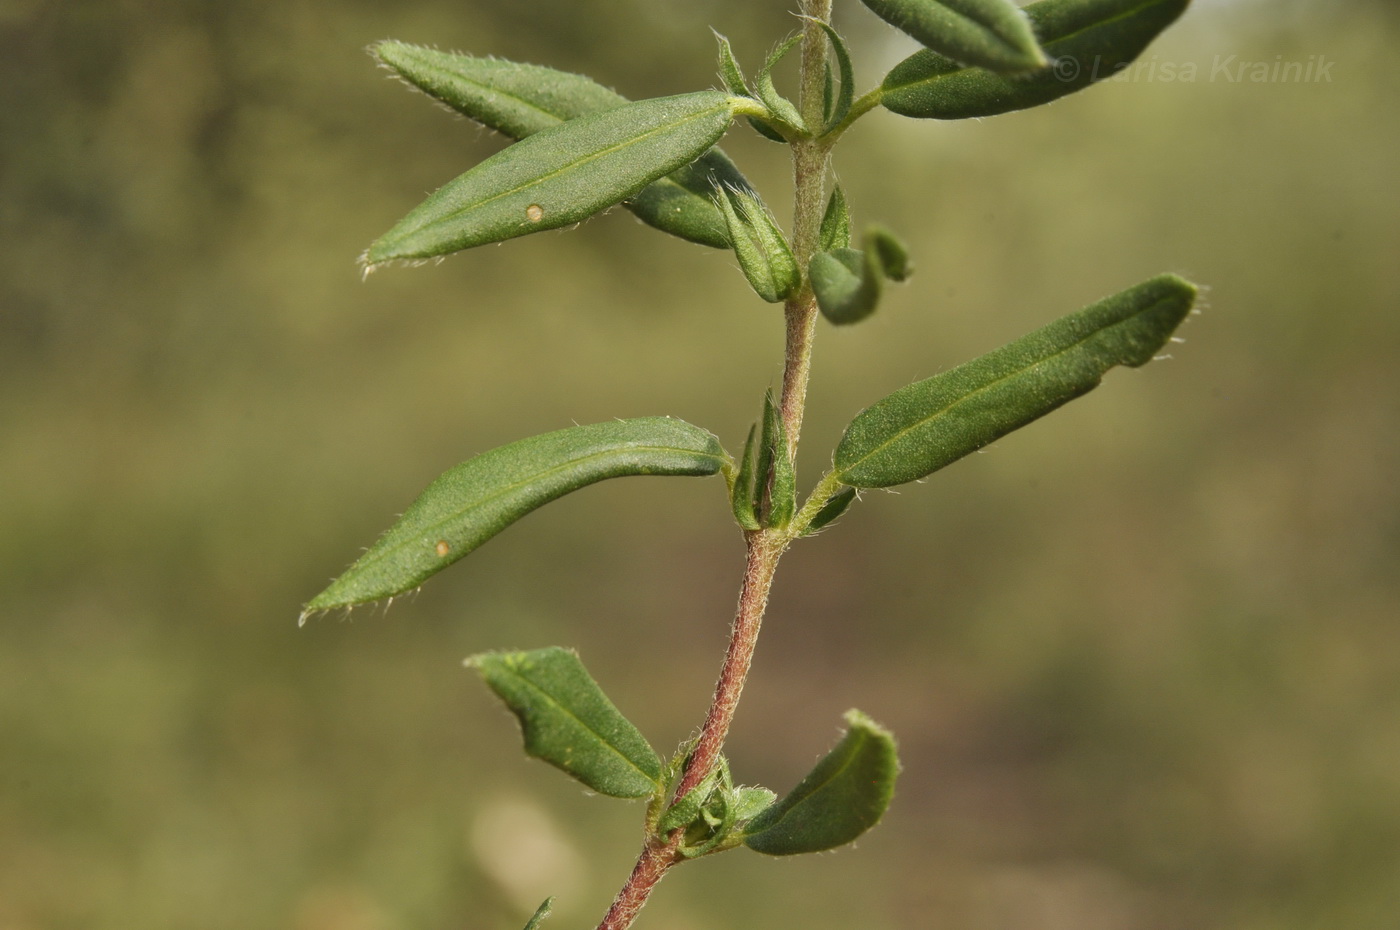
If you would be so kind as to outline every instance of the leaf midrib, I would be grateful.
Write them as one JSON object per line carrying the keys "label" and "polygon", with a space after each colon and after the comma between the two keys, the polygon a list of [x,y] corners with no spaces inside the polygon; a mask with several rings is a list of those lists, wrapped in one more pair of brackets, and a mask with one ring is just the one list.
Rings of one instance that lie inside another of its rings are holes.
{"label": "leaf midrib", "polygon": [[[724,457],[716,453],[700,452],[682,447],[643,445],[602,451],[574,458],[534,473],[515,482],[499,486],[491,492],[456,510],[441,519],[422,527],[416,534],[424,534],[459,520],[465,515],[531,484],[545,479],[567,469],[611,456],[637,452],[648,453],[683,453],[714,460],[722,465]],[[377,563],[392,555],[421,541],[421,537],[407,539],[381,551],[366,567]],[[594,479],[603,480],[617,475]]]}
{"label": "leaf midrib", "polygon": [[[450,222],[464,214],[479,209],[503,198],[511,196],[558,177],[605,156],[639,143],[659,134],[676,130],[694,121],[711,115],[725,108],[727,102],[695,113],[687,117],[663,125],[568,163],[553,171],[486,198],[463,206],[431,222],[412,230],[407,235],[415,234],[433,226]],[[533,137],[539,137],[537,132]]]}
{"label": "leaf midrib", "polygon": [[[850,465],[841,469],[840,475],[848,475],[867,461],[914,431],[945,415],[954,408],[1007,381],[1028,372],[1080,347],[1086,342],[1109,329],[1129,323],[1141,315],[1151,312],[1172,298],[1164,297],[1154,302],[1145,308],[1110,324],[1096,329],[1062,349],[986,383],[959,397],[925,417],[894,433],[890,438]],[[1105,372],[1121,363],[1116,363],[1105,368]]]}
{"label": "leaf midrib", "polygon": [[[605,747],[651,784],[660,787],[657,779],[642,769],[634,761],[615,746],[601,733],[567,707],[548,691],[528,678],[518,669],[511,668],[506,669],[525,685],[542,695],[555,707],[565,715],[575,721],[587,732],[591,734]],[[509,658],[503,656],[503,662],[509,662]]]}
{"label": "leaf midrib", "polygon": [[[773,830],[782,825],[788,818],[791,813],[833,782],[841,775],[855,764],[866,741],[872,738],[869,733],[860,733],[861,744],[854,747],[847,757],[828,778],[824,779],[791,804],[783,809],[777,820],[750,836],[760,836]],[[786,799],[776,802],[781,807]]]}
{"label": "leaf midrib", "polygon": [[[497,88],[482,81],[470,78],[441,66],[437,66],[436,70],[486,93],[490,93],[507,100],[516,102],[556,121],[553,125],[521,136],[498,127],[489,127],[495,131],[519,141],[572,120],[609,111],[608,109],[587,111],[570,116],[562,116],[527,98],[514,93]],[[651,183],[656,184],[668,184],[689,191],[681,184],[668,175],[664,175]],[[614,109],[636,102],[618,95],[621,102]],[[490,126],[477,117],[466,114],[470,120]]]}

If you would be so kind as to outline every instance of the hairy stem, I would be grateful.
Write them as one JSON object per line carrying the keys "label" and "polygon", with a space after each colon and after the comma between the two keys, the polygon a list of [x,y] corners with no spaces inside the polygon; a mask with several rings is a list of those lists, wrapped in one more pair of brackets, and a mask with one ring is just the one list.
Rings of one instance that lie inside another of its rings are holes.
{"label": "hairy stem", "polygon": [[[674,792],[677,800],[701,784],[717,766],[755,653],[757,640],[777,564],[794,535],[787,527],[746,532],[746,568],[727,653],[702,730]],[[780,411],[786,430],[789,456],[795,457],[805,405],[817,308],[810,285],[805,280],[800,291],[785,303],[786,348]],[[793,142],[794,190],[793,247],[801,268],[805,268],[818,246],[821,219],[825,203],[825,183],[830,163],[829,144],[811,138]],[[636,865],[597,930],[627,930],[660,879],[676,863],[685,828],[678,828],[665,837],[650,835]],[[799,108],[808,127],[820,127],[823,116],[822,90],[827,52],[825,32],[810,20],[804,25]],[[830,17],[831,0],[804,0],[804,15],[824,21]]]}

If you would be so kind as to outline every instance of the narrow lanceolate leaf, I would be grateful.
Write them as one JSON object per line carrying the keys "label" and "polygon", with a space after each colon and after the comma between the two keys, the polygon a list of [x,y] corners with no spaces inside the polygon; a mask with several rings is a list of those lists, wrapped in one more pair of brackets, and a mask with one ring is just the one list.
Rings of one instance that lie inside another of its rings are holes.
{"label": "narrow lanceolate leaf", "polygon": [[829,850],[852,841],[878,822],[889,805],[899,768],[893,736],[861,712],[853,709],[844,716],[849,728],[842,739],[788,795],[759,814],[746,826],[745,844],[756,851],[772,855],[786,855]]}
{"label": "narrow lanceolate leaf", "polygon": [[828,128],[837,124],[849,113],[853,101],[854,91],[854,71],[849,50],[844,40],[829,23],[817,20],[817,24],[825,31],[837,61],[840,78],[840,87],[833,100],[830,93],[831,73],[829,65],[825,71],[827,98],[824,104],[825,117]]}
{"label": "narrow lanceolate leaf", "polygon": [[888,487],[920,479],[1095,388],[1108,370],[1117,365],[1136,367],[1151,361],[1192,308],[1198,289],[1175,275],[1162,275],[1061,319],[979,359],[901,389],[860,413],[849,425],[835,453],[835,476],[846,485],[865,488]]}
{"label": "narrow lanceolate leaf", "polygon": [[[373,47],[374,56],[414,86],[475,121],[517,140],[575,118],[614,109],[629,102],[626,98],[584,76],[540,66],[440,51],[388,40]],[[651,183],[623,204],[647,224],[687,240],[718,248],[728,248],[723,221],[712,201],[714,191],[721,185],[744,189],[751,186],[724,152],[714,147],[691,164]]]}
{"label": "narrow lanceolate leaf", "polygon": [[1054,66],[1034,75],[1010,78],[978,68],[965,67],[949,57],[929,51],[918,52],[895,67],[883,81],[881,103],[895,113],[916,118],[955,119],[987,117],[1047,103],[1112,76],[1132,62],[1166,28],[1186,10],[1190,0],[1043,0],[1024,8]]}
{"label": "narrow lanceolate leaf", "polygon": [[718,472],[728,459],[713,434],[681,421],[664,416],[579,426],[521,440],[477,456],[446,472],[429,486],[390,530],[338,579],[305,607],[309,612],[387,598],[412,589],[538,507],[569,492],[604,479],[632,475],[710,475]]}
{"label": "narrow lanceolate leaf", "polygon": [[369,266],[390,260],[429,258],[538,231],[575,224],[638,193],[650,183],[686,165],[708,150],[723,134],[733,118],[733,98],[716,90],[641,101],[599,113],[577,118],[529,136],[493,156],[440,189],[370,247],[365,260]]}
{"label": "narrow lanceolate leaf", "polygon": [[743,530],[755,531],[761,528],[755,510],[755,485],[757,465],[756,435],[757,425],[751,427],[746,441],[741,462],[731,492],[731,504],[734,517]]}
{"label": "narrow lanceolate leaf", "polygon": [[554,901],[552,896],[544,901],[536,911],[523,930],[539,930],[543,921],[551,912]]}
{"label": "narrow lanceolate leaf", "polygon": [[1005,73],[1019,73],[1045,67],[1047,60],[1025,15],[1011,0],[863,0],[866,6],[887,22],[916,39],[928,49],[969,65],[978,66]]}
{"label": "narrow lanceolate leaf", "polygon": [[772,52],[759,72],[756,79],[756,89],[759,97],[781,126],[792,132],[799,134],[805,132],[805,126],[800,113],[792,102],[778,92],[772,78],[772,70],[786,55],[800,44],[802,37],[798,34],[790,37]]}
{"label": "narrow lanceolate leaf", "polygon": [[480,654],[467,660],[520,720],[526,753],[554,765],[599,793],[622,798],[649,797],[662,789],[663,763],[642,735],[607,698],[573,651],[555,647],[525,652],[500,652]]}
{"label": "narrow lanceolate leaf", "polygon": [[734,95],[752,97],[753,93],[738,63],[728,38],[716,31],[712,30],[717,40],[719,48],[719,55],[720,75],[727,89]]}
{"label": "narrow lanceolate leaf", "polygon": [[800,287],[800,272],[790,247],[776,221],[756,196],[745,191],[727,190],[717,194],[718,204],[725,219],[728,236],[746,278],[756,293],[766,302],[782,302]]}
{"label": "narrow lanceolate leaf", "polygon": [[768,479],[768,501],[764,516],[764,524],[769,527],[784,527],[791,521],[796,509],[796,478],[783,419],[769,392],[765,398],[763,442],[766,452],[765,457],[771,469],[771,475]]}
{"label": "narrow lanceolate leaf", "polygon": [[851,221],[849,209],[842,187],[836,183],[830,196],[820,225],[819,240],[820,251],[828,252],[850,247],[851,238]]}

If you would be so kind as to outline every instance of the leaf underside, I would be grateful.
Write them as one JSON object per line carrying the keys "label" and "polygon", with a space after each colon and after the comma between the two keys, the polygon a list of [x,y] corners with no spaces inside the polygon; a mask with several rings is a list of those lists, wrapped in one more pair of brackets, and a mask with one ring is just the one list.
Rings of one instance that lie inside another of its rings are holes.
{"label": "leaf underside", "polygon": [[574,652],[556,646],[527,652],[495,652],[473,656],[466,664],[475,669],[520,720],[526,753],[557,767],[600,794],[624,798],[648,797],[660,790],[664,765],[646,740],[603,693]]}
{"label": "leaf underside", "polygon": [[1043,0],[1023,8],[1054,66],[1026,76],[1006,76],[963,64],[927,49],[916,53],[892,68],[882,84],[881,104],[895,113],[913,118],[958,119],[986,117],[1042,105],[1110,77],[1133,61],[1165,29],[1185,11],[1191,0]]}
{"label": "leaf underside", "polygon": [[1020,73],[1043,67],[1047,62],[1023,11],[1010,0],[863,0],[866,6],[887,22],[916,39],[928,49],[970,66],[979,66],[1007,73]]}
{"label": "leaf underside", "polygon": [[652,417],[577,426],[525,439],[481,454],[451,469],[434,481],[395,523],[359,560],[329,587],[305,606],[309,612],[379,600],[411,590],[536,508],[563,495],[600,480],[631,475],[707,476],[718,473],[728,459],[716,438],[707,431],[670,417]]}
{"label": "leaf underside", "polygon": [[835,453],[835,476],[846,485],[863,488],[888,487],[920,479],[1095,388],[1109,369],[1119,365],[1139,367],[1152,359],[1192,308],[1198,289],[1175,275],[1163,275],[1065,317],[985,356],[933,377],[904,387],[861,412],[849,425]]}

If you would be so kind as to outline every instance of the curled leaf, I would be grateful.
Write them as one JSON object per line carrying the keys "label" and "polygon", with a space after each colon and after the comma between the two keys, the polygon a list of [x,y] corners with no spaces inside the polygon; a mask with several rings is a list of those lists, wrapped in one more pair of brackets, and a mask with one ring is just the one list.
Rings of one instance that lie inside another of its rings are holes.
{"label": "curled leaf", "polygon": [[1042,105],[1115,75],[1139,56],[1148,45],[1186,10],[1190,0],[1041,0],[1024,8],[1053,66],[1031,75],[1009,77],[959,63],[952,57],[925,50],[910,56],[889,72],[882,85],[881,104],[897,114],[917,118],[950,119],[981,118]]}
{"label": "curled leaf", "polygon": [[890,803],[899,768],[894,739],[890,733],[861,712],[852,709],[844,717],[849,728],[841,740],[790,793],[758,814],[745,829],[744,843],[756,851],[771,855],[787,855],[825,851],[851,842],[879,821]]}
{"label": "curled leaf", "polygon": [[846,247],[814,255],[809,264],[808,276],[821,313],[835,325],[848,325],[862,321],[875,312],[881,293],[881,275],[868,253]]}
{"label": "curled leaf", "polygon": [[887,22],[916,39],[927,48],[957,61],[1003,73],[1019,73],[1045,67],[1047,60],[1025,15],[1011,0],[862,0],[866,6]]}

